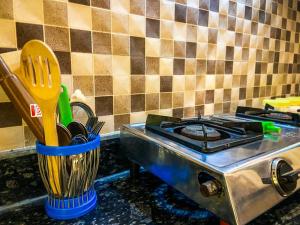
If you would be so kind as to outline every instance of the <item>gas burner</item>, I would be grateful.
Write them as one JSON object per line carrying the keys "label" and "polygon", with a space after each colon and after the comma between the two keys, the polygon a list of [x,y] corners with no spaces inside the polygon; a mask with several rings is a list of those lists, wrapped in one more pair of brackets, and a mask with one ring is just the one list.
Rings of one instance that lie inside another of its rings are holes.
{"label": "gas burner", "polygon": [[182,135],[196,140],[203,141],[213,141],[220,140],[221,138],[221,133],[219,132],[215,129],[210,127],[206,127],[205,125],[189,125],[182,128],[176,129],[175,128],[174,132],[182,134]]}

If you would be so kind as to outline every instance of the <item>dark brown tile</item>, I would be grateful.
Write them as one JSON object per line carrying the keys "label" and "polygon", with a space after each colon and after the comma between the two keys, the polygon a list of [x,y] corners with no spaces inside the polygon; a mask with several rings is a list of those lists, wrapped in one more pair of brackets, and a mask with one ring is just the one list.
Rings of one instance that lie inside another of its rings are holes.
{"label": "dark brown tile", "polygon": [[7,19],[13,19],[13,1],[11,0],[1,0],[0,3],[0,18]]}
{"label": "dark brown tile", "polygon": [[246,97],[246,88],[240,88],[239,91],[239,100],[244,100]]}
{"label": "dark brown tile", "polygon": [[231,89],[224,89],[223,100],[225,102],[227,102],[231,100]]}
{"label": "dark brown tile", "polygon": [[113,97],[111,96],[104,96],[100,97],[95,97],[95,108],[96,114],[97,116],[101,116],[112,115],[113,113]]}
{"label": "dark brown tile", "polygon": [[17,22],[16,24],[17,42],[17,46],[20,50],[26,42],[33,39],[44,40],[43,30],[43,26],[42,25],[38,25],[25,23],[21,23]]}
{"label": "dark brown tile", "polygon": [[208,25],[209,12],[205,10],[199,9],[198,25],[207,27]]}
{"label": "dark brown tile", "polygon": [[196,58],[197,44],[193,42],[187,42],[186,45],[186,57],[189,58]]}
{"label": "dark brown tile", "polygon": [[173,79],[172,78],[174,77],[170,76],[160,76],[160,92],[172,92],[172,83]]}
{"label": "dark brown tile", "polygon": [[95,96],[112,95],[113,95],[113,80],[112,76],[95,76]]}
{"label": "dark brown tile", "polygon": [[217,43],[218,35],[218,31],[217,29],[213,29],[209,28],[208,31],[208,43],[212,43],[215,44]]}
{"label": "dark brown tile", "polygon": [[160,22],[159,20],[151,19],[147,18],[146,21],[146,35],[147,37],[158,38],[160,37]]}
{"label": "dark brown tile", "polygon": [[195,109],[195,115],[199,117],[202,115],[204,115],[204,105],[199,105],[201,106],[196,106]]}
{"label": "dark brown tile", "polygon": [[226,60],[233,60],[234,56],[234,47],[230,46],[226,46]]}
{"label": "dark brown tile", "polygon": [[44,20],[45,24],[55,25],[60,26],[68,26],[68,19],[67,4],[62,2],[46,0],[44,0],[43,4],[44,10]]}
{"label": "dark brown tile", "polygon": [[251,25],[251,33],[252,35],[256,35],[258,31],[258,23],[254,22],[252,22]]}
{"label": "dark brown tile", "polygon": [[209,104],[214,103],[214,90],[206,90],[205,97],[205,104]]}
{"label": "dark brown tile", "polygon": [[185,5],[177,4],[175,4],[175,21],[181,22],[185,23],[186,21],[186,17],[187,9]]}
{"label": "dark brown tile", "polygon": [[130,13],[135,14],[141,15],[145,15],[145,0],[130,0]]}
{"label": "dark brown tile", "polygon": [[69,0],[69,2],[80,4],[85,5],[90,5],[90,0]]}
{"label": "dark brown tile", "polygon": [[173,117],[179,118],[183,118],[183,108],[175,108],[177,109],[173,109]]}
{"label": "dark brown tile", "polygon": [[143,57],[132,57],[130,58],[131,66],[131,74],[139,74],[144,75],[145,73],[145,58]]}
{"label": "dark brown tile", "polygon": [[160,109],[165,109],[172,108],[172,93],[160,93]]}
{"label": "dark brown tile", "polygon": [[185,64],[185,60],[183,59],[179,59],[175,58],[174,60],[173,67],[173,71],[174,75],[184,75]]}
{"label": "dark brown tile", "polygon": [[159,74],[159,58],[157,57],[146,57],[146,74]]}
{"label": "dark brown tile", "polygon": [[90,31],[86,31],[74,29],[71,29],[70,31],[71,49],[72,52],[78,52],[91,53],[92,51],[91,33]]}
{"label": "dark brown tile", "polygon": [[91,2],[92,6],[97,7],[103,8],[110,9],[110,0],[91,0]]}
{"label": "dark brown tile", "polygon": [[131,95],[131,112],[136,112],[145,111],[145,94],[140,94],[136,95]]}
{"label": "dark brown tile", "polygon": [[233,70],[233,61],[225,61],[225,74],[232,74]]}
{"label": "dark brown tile", "polygon": [[215,60],[207,60],[207,74],[215,74],[216,62]]}
{"label": "dark brown tile", "polygon": [[187,23],[188,23],[196,25],[198,24],[198,15],[199,11],[198,13],[199,10],[195,8],[191,7],[187,7]]}
{"label": "dark brown tile", "polygon": [[0,46],[0,54],[3,53],[14,51],[18,50],[16,49],[18,48],[1,48]]}
{"label": "dark brown tile", "polygon": [[130,122],[130,114],[124,114],[122,115],[114,115],[114,129],[116,130],[120,130],[120,128],[121,128],[123,124],[129,124]]}
{"label": "dark brown tile", "polygon": [[45,31],[45,42],[55,51],[61,51],[68,52],[70,51],[69,36],[69,29],[65,28],[48,26],[46,26],[44,27]]}
{"label": "dark brown tile", "polygon": [[252,16],[252,8],[248,6],[245,6],[245,14],[244,18],[248,20],[251,20]]}
{"label": "dark brown tile", "polygon": [[141,76],[137,75],[138,76],[132,75],[131,78],[131,94],[135,94],[144,93],[145,91],[145,76]]}
{"label": "dark brown tile", "polygon": [[145,55],[145,38],[137,37],[135,37],[131,36],[130,39],[130,55],[133,56],[144,57]]}
{"label": "dark brown tile", "polygon": [[152,110],[156,110],[159,109],[159,93],[154,93],[152,94],[146,94],[146,111]]}
{"label": "dark brown tile", "polygon": [[210,0],[210,11],[219,12],[219,0]]}
{"label": "dark brown tile", "polygon": [[71,74],[71,59],[70,52],[64,52],[56,51],[54,52],[58,60],[60,68],[61,73],[64,74]]}
{"label": "dark brown tile", "polygon": [[174,41],[174,57],[185,57],[186,53],[186,42],[180,41]]}
{"label": "dark brown tile", "polygon": [[209,4],[210,0],[199,0],[199,8],[208,10],[209,8]]}
{"label": "dark brown tile", "polygon": [[232,16],[236,16],[237,6],[236,2],[230,1],[229,0],[228,14]]}
{"label": "dark brown tile", "polygon": [[0,102],[0,107],[1,111],[0,116],[0,128],[15,126],[21,126],[22,124],[22,119],[15,108],[11,102],[2,102],[1,104]]}
{"label": "dark brown tile", "polygon": [[111,46],[111,34],[107,33],[97,32],[93,32],[93,53],[106,54],[110,54],[112,53]]}
{"label": "dark brown tile", "polygon": [[160,17],[160,0],[146,0],[146,16],[152,18],[159,19]]}
{"label": "dark brown tile", "polygon": [[214,114],[222,114],[223,112],[223,103],[218,103],[214,104]]}
{"label": "dark brown tile", "polygon": [[73,86],[74,90],[79,89],[80,89],[85,96],[93,96],[94,94],[94,85],[93,76],[74,76],[73,79]]}

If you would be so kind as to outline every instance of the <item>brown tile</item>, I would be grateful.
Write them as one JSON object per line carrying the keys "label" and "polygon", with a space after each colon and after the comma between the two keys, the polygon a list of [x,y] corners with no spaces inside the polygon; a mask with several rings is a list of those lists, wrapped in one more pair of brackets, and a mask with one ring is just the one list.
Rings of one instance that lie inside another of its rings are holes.
{"label": "brown tile", "polygon": [[183,107],[184,101],[184,93],[182,92],[176,92],[174,93],[173,94],[173,108]]}
{"label": "brown tile", "polygon": [[184,74],[185,64],[185,60],[183,59],[179,59],[175,58],[174,60],[173,67],[173,71],[174,75],[182,75]]}
{"label": "brown tile", "polygon": [[214,60],[207,60],[207,74],[215,74],[216,68],[216,61]]}
{"label": "brown tile", "polygon": [[233,31],[235,31],[236,22],[236,18],[231,16],[228,16],[228,22],[227,26],[228,30]]}
{"label": "brown tile", "polygon": [[199,0],[199,8],[208,10],[209,8],[209,4],[210,0]]}
{"label": "brown tile", "polygon": [[85,5],[90,5],[90,0],[69,0],[69,2],[80,4]]}
{"label": "brown tile", "polygon": [[152,18],[159,19],[160,17],[160,0],[146,0],[146,16]]}
{"label": "brown tile", "polygon": [[214,105],[214,114],[222,114],[223,112],[223,104],[221,103],[217,103],[215,104]]}
{"label": "brown tile", "polygon": [[174,57],[185,57],[186,49],[186,42],[180,41],[174,41]]}
{"label": "brown tile", "polygon": [[167,40],[161,39],[161,44],[160,49],[161,57],[173,57],[174,51],[173,41],[171,40]]}
{"label": "brown tile", "polygon": [[199,75],[206,73],[206,68],[207,68],[206,64],[207,64],[206,60],[197,60],[196,70],[196,74]]}
{"label": "brown tile", "polygon": [[236,16],[237,7],[237,3],[232,1],[229,1],[228,14],[232,16]]}
{"label": "brown tile", "polygon": [[135,37],[131,36],[130,39],[130,54],[131,56],[144,57],[145,55],[145,38],[137,37]]}
{"label": "brown tile", "polygon": [[159,38],[160,36],[160,22],[159,20],[151,19],[147,18],[146,21],[146,36],[148,37]]}
{"label": "brown tile", "polygon": [[231,100],[231,89],[224,89],[223,101],[226,102]]}
{"label": "brown tile", "polygon": [[234,47],[228,46],[226,46],[226,60],[233,60],[234,56]]}
{"label": "brown tile", "polygon": [[2,102],[4,103],[0,103],[1,112],[0,115],[0,128],[16,126],[21,126],[22,124],[22,119],[15,108],[11,102]]}
{"label": "brown tile", "polygon": [[145,111],[145,94],[140,94],[136,95],[131,95],[131,112],[136,112]]}
{"label": "brown tile", "polygon": [[143,57],[131,57],[130,60],[131,64],[130,62],[131,70],[131,74],[143,74],[141,75],[145,74],[145,58]]}
{"label": "brown tile", "polygon": [[232,74],[233,70],[233,62],[231,61],[225,61],[225,74]]}
{"label": "brown tile", "polygon": [[223,113],[230,113],[230,109],[231,103],[229,102],[225,102],[227,103],[223,103]]}
{"label": "brown tile", "polygon": [[110,11],[97,8],[92,8],[92,27],[94,31],[99,31],[110,32],[111,30],[111,13]]}
{"label": "brown tile", "polygon": [[45,42],[55,51],[63,51],[68,52],[70,51],[69,38],[69,29],[65,28],[48,26],[45,26]]}
{"label": "brown tile", "polygon": [[36,138],[29,127],[28,126],[24,126],[24,134],[25,142],[25,146],[34,146],[36,141]]}
{"label": "brown tile", "polygon": [[113,113],[113,97],[111,96],[106,96],[102,97],[95,97],[95,108],[96,114],[97,116],[101,116],[112,115]]}
{"label": "brown tile", "polygon": [[33,39],[44,40],[43,30],[43,26],[41,25],[29,24],[25,23],[21,23],[17,22],[16,25],[17,43],[18,48],[21,49],[26,42]]}
{"label": "brown tile", "polygon": [[215,44],[217,43],[218,35],[218,30],[216,29],[208,29],[208,42],[211,43]]}
{"label": "brown tile", "polygon": [[208,25],[209,12],[205,10],[199,9],[198,24],[198,25],[207,27]]}
{"label": "brown tile", "polygon": [[1,0],[0,3],[0,18],[9,19],[13,19],[13,1],[11,0]]}
{"label": "brown tile", "polygon": [[60,68],[61,73],[64,74],[71,74],[71,57],[70,52],[64,52],[56,51],[54,52],[58,60]]}
{"label": "brown tile", "polygon": [[198,9],[191,7],[187,7],[187,17],[186,22],[192,24],[197,25],[198,23]]}
{"label": "brown tile", "polygon": [[172,108],[172,93],[160,93],[160,109],[165,109]]}
{"label": "brown tile", "polygon": [[103,8],[110,9],[110,0],[91,0],[92,7],[93,6]]}
{"label": "brown tile", "polygon": [[216,62],[216,74],[224,74],[225,72],[225,62],[220,60],[219,60],[217,61]]}
{"label": "brown tile", "polygon": [[177,118],[183,118],[183,108],[175,108],[177,109],[173,109],[173,116]]}
{"label": "brown tile", "polygon": [[129,37],[126,35],[121,35],[113,34],[112,37],[112,51],[114,55],[129,55]]}
{"label": "brown tile", "polygon": [[130,13],[135,14],[141,15],[145,15],[145,0],[130,0]]}
{"label": "brown tile", "polygon": [[113,81],[112,76],[95,76],[95,96],[112,95],[113,93]]}
{"label": "brown tile", "polygon": [[92,51],[91,33],[90,31],[86,31],[74,29],[70,29],[71,50],[73,52],[80,52],[91,53]]}
{"label": "brown tile", "polygon": [[117,96],[114,96],[114,114],[121,114],[130,113],[130,103],[131,99],[130,95],[121,95]]}
{"label": "brown tile", "polygon": [[184,112],[183,110],[184,118],[191,118],[195,116],[195,107],[184,107]]}
{"label": "brown tile", "polygon": [[93,96],[94,94],[94,85],[93,76],[74,76],[73,79],[73,84],[74,90],[79,89],[80,89],[85,96]]}
{"label": "brown tile", "polygon": [[159,74],[159,58],[157,57],[146,57],[146,74]]}
{"label": "brown tile", "polygon": [[159,93],[154,93],[152,94],[146,94],[146,111],[152,110],[156,110],[159,109]]}
{"label": "brown tile", "polygon": [[145,93],[145,76],[141,76],[137,75],[138,76],[132,75],[131,78],[131,94]]}
{"label": "brown tile", "polygon": [[205,91],[196,91],[195,98],[195,105],[202,105],[204,104],[205,96]]}
{"label": "brown tile", "polygon": [[67,4],[62,2],[46,0],[44,0],[44,5],[43,3],[44,11],[44,20],[45,24],[61,26],[68,26],[68,19]]}
{"label": "brown tile", "polygon": [[172,78],[174,77],[170,76],[160,76],[160,92],[172,92],[172,84],[173,80]]}
{"label": "brown tile", "polygon": [[175,21],[181,22],[185,23],[186,21],[187,7],[184,5],[179,4],[175,4]]}
{"label": "brown tile", "polygon": [[111,54],[111,34],[107,33],[97,32],[93,32],[93,53],[107,54]]}
{"label": "brown tile", "polygon": [[119,130],[122,126],[124,124],[129,124],[130,122],[130,114],[126,114],[122,115],[114,115],[114,128],[115,130]]}
{"label": "brown tile", "polygon": [[240,88],[239,91],[239,100],[244,100],[246,97],[246,88]]}

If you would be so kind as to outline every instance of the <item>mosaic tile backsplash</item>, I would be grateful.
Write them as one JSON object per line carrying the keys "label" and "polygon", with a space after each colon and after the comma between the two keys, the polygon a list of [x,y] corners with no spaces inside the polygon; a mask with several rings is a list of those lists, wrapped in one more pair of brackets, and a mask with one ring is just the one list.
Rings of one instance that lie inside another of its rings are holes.
{"label": "mosaic tile backsplash", "polygon": [[[300,3],[296,0],[77,0],[62,1],[46,0],[0,0],[0,52],[10,65],[14,68],[13,60],[18,61],[19,51],[28,40],[37,39],[45,41],[54,51],[61,66],[62,80],[71,90],[80,89],[88,98],[88,102],[100,118],[106,122],[103,133],[118,130],[122,123],[144,122],[148,112],[181,117],[189,117],[199,114],[213,114],[233,112],[237,105],[260,107],[263,99],[276,96],[298,95],[300,79],[300,56],[299,43],[300,21]],[[34,137],[0,88],[0,150],[34,145]],[[10,56],[13,51],[16,56]]]}

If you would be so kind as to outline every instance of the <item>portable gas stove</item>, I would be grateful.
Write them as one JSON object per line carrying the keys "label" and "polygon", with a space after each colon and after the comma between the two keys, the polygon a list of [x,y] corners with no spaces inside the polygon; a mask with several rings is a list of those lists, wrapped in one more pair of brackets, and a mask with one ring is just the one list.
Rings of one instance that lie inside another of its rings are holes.
{"label": "portable gas stove", "polygon": [[[177,118],[153,115],[149,115],[145,124],[124,125],[121,130],[121,144],[128,157],[133,163],[133,172],[140,165],[160,178],[168,184],[181,192],[204,208],[209,210],[230,224],[245,224],[275,205],[291,194],[300,187],[300,182],[297,177],[300,172],[300,119],[298,114],[287,113],[244,107],[238,107],[235,115],[222,115],[182,120]],[[281,129],[281,134],[263,134],[263,128],[260,121],[275,121]]]}

